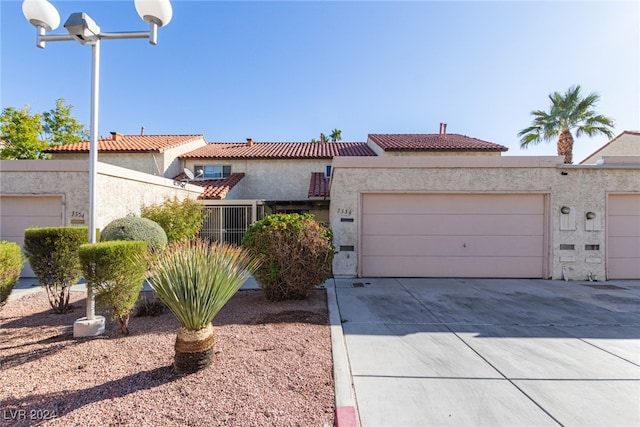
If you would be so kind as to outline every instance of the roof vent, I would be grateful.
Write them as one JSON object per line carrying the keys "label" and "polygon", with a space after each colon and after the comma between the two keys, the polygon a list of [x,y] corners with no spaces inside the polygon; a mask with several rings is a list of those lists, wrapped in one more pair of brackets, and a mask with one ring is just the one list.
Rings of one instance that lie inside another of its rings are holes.
{"label": "roof vent", "polygon": [[246,145],[250,147],[254,145],[254,140],[251,138],[246,138],[247,143]]}
{"label": "roof vent", "polygon": [[124,135],[120,133],[116,132],[110,132],[112,136],[112,140],[116,141],[121,140]]}

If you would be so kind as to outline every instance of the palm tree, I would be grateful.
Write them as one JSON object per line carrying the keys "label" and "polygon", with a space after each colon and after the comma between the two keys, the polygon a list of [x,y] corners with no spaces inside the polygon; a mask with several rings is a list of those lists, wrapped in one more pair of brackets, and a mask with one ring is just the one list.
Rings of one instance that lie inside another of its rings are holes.
{"label": "palm tree", "polygon": [[580,138],[583,134],[591,137],[602,134],[610,138],[614,136],[612,131],[614,124],[612,119],[597,113],[594,109],[600,98],[595,92],[583,98],[580,93],[581,89],[580,85],[571,86],[564,95],[558,92],[548,95],[551,102],[549,112],[539,110],[530,112],[534,118],[531,126],[520,131],[519,133],[521,148],[525,149],[531,144],[537,145],[543,140],[547,142],[558,137],[557,144],[558,155],[564,156],[566,164],[572,163],[574,137],[571,132],[576,128],[576,137]]}
{"label": "palm tree", "polygon": [[334,129],[333,129],[330,135],[330,138],[332,142],[342,141],[341,132],[342,131],[336,128]]}
{"label": "palm tree", "polygon": [[160,300],[167,305],[177,318],[181,326],[177,334],[175,345],[174,367],[177,373],[193,373],[210,365],[213,359],[214,334],[212,320],[226,303],[238,290],[250,274],[254,273],[259,263],[256,259],[240,248],[226,243],[215,243],[199,240],[186,240],[172,243],[154,259],[153,275],[150,279],[150,283]]}

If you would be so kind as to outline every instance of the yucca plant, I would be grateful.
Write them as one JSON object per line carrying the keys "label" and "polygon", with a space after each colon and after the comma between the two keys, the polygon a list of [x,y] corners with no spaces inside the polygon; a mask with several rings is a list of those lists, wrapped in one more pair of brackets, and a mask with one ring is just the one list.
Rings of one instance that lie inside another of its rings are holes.
{"label": "yucca plant", "polygon": [[221,309],[256,269],[259,261],[240,248],[226,243],[212,243],[198,239],[179,242],[172,242],[161,254],[156,254],[150,283],[159,298],[174,313],[181,325],[176,336],[174,366],[177,373],[192,373],[209,366],[213,359],[214,330],[211,322]]}

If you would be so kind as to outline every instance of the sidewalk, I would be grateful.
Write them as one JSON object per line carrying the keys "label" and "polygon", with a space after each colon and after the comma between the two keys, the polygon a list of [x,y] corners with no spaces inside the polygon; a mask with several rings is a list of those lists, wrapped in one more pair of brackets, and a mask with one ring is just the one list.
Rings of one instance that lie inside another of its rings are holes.
{"label": "sidewalk", "polygon": [[[20,278],[18,282],[14,287],[9,297],[10,300],[16,298],[36,292],[37,292],[44,287],[38,282],[37,278]],[[259,285],[251,275],[245,282],[241,288],[241,290],[254,289],[259,289]],[[83,280],[71,287],[71,291],[75,291],[86,292],[86,284]],[[149,284],[145,281],[142,291],[153,291]]]}

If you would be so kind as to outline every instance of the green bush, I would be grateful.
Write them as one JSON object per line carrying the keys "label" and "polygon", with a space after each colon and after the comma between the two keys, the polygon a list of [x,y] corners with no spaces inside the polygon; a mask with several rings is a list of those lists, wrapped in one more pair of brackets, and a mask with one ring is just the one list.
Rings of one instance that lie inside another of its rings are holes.
{"label": "green bush", "polygon": [[78,253],[78,247],[88,242],[88,227],[62,227],[29,228],[25,230],[24,250],[33,270],[41,284],[45,285],[51,306],[56,313],[63,313],[69,310],[69,295],[70,287],[77,283],[82,275]]}
{"label": "green bush", "polygon": [[167,235],[160,225],[155,222],[145,218],[135,217],[124,217],[113,221],[104,228],[101,234],[101,241],[143,241],[147,243],[150,250],[156,252],[164,248],[167,243]]}
{"label": "green bush", "polygon": [[180,201],[176,198],[166,200],[161,204],[141,207],[141,217],[151,220],[159,224],[165,231],[169,242],[188,240],[196,237],[200,231],[206,218],[206,212],[203,208],[203,205],[191,199],[187,199]]}
{"label": "green bush", "polygon": [[20,277],[20,273],[24,263],[24,259],[19,245],[12,242],[0,241],[0,308],[4,305],[11,292],[13,287]]}
{"label": "green bush", "polygon": [[331,275],[334,250],[332,244],[332,234],[330,229],[316,221],[311,214],[275,214],[270,215],[250,226],[244,236],[242,245],[251,253],[262,258],[263,263],[254,275],[269,300],[276,301],[291,299],[304,299],[309,297],[316,286],[324,283]]}
{"label": "green bush", "polygon": [[123,334],[129,334],[128,324],[132,310],[139,296],[146,275],[147,265],[145,258],[147,251],[147,243],[142,241],[113,241],[82,245],[79,250],[80,263],[87,283],[92,287],[97,304],[113,308],[113,317],[117,322]]}

